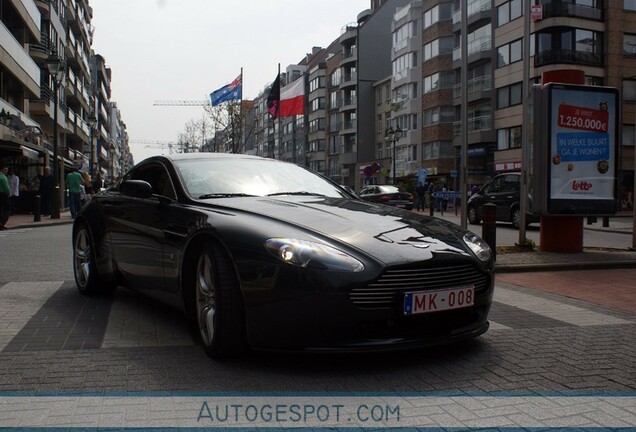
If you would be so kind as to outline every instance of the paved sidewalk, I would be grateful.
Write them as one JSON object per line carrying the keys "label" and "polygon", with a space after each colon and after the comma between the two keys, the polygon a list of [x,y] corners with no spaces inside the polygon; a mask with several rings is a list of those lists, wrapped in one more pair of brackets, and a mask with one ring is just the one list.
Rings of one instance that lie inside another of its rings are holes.
{"label": "paved sidewalk", "polygon": [[13,229],[43,226],[47,226],[72,223],[71,215],[69,211],[62,211],[60,215],[60,219],[52,219],[49,217],[41,216],[39,221],[34,221],[34,215],[30,214],[17,214],[10,216],[10,217],[6,226],[9,229]]}

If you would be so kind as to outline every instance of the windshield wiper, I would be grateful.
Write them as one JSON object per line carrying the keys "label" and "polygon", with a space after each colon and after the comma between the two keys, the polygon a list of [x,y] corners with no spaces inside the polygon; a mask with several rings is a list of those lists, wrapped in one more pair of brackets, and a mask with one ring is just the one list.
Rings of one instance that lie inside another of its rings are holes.
{"label": "windshield wiper", "polygon": [[198,199],[220,198],[244,197],[254,197],[255,195],[246,194],[242,193],[211,193],[209,194],[205,194],[198,197]]}
{"label": "windshield wiper", "polygon": [[291,192],[281,192],[271,193],[266,196],[270,196],[289,195],[301,195],[320,196],[326,196],[318,193],[314,193],[305,191],[297,191],[293,192],[289,191]]}

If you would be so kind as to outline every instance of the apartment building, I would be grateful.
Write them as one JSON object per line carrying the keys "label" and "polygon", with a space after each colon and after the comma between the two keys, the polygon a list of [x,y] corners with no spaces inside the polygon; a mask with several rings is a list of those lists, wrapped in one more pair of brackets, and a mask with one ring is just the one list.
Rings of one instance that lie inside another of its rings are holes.
{"label": "apartment building", "polygon": [[[55,173],[62,192],[66,173],[73,167],[86,171],[108,169],[112,160],[110,142],[111,115],[110,110],[110,71],[101,57],[93,55],[91,48],[93,35],[92,10],[87,0],[14,0],[2,2],[0,9],[0,160],[14,168],[24,188],[18,203],[18,211],[32,211],[38,184],[37,176],[45,166],[58,169]],[[127,160],[127,167],[133,163],[125,140],[116,153],[117,160]],[[55,77],[49,70],[49,63],[55,60],[59,63],[59,73]],[[64,207],[65,194],[60,193],[60,203]],[[124,164],[118,163],[117,170],[124,170]],[[54,163],[54,154],[58,154],[58,164]]]}

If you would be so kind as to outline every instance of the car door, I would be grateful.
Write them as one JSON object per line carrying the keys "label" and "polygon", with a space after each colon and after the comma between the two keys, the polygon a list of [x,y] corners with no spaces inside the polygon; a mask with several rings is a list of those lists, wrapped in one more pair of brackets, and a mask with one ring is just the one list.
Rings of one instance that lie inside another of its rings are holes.
{"label": "car door", "polygon": [[485,203],[491,203],[496,205],[496,220],[503,221],[509,221],[510,205],[515,200],[514,192],[515,194],[514,188],[515,180],[518,180],[517,176],[513,174],[504,174],[495,177],[489,185],[485,188],[484,193]]}
{"label": "car door", "polygon": [[143,180],[151,184],[153,195],[149,197],[135,197],[122,194],[120,199],[114,203],[108,216],[111,221],[111,236],[113,244],[113,252],[119,272],[126,285],[134,289],[145,291],[151,294],[159,295],[165,289],[164,272],[164,254],[166,215],[170,214],[169,207],[176,198],[173,185],[167,170],[161,162],[153,161],[138,167],[126,176],[123,180]]}

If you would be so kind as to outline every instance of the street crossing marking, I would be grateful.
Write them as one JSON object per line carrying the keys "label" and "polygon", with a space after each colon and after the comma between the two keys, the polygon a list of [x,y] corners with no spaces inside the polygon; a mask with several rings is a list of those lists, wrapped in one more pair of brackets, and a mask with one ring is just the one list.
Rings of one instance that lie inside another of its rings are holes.
{"label": "street crossing marking", "polygon": [[18,234],[20,234],[31,231],[33,229],[31,228],[24,228],[22,229],[12,229],[4,230],[0,231],[0,238],[1,238]]}
{"label": "street crossing marking", "polygon": [[632,324],[634,322],[605,314],[596,312],[586,309],[546,298],[523,293],[516,290],[509,289],[497,286],[494,292],[494,301],[500,303],[573,325],[582,327],[589,326]]}

